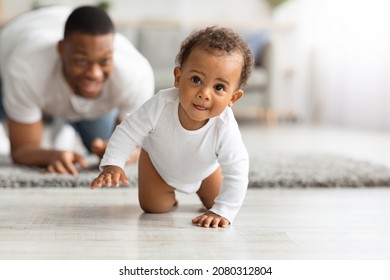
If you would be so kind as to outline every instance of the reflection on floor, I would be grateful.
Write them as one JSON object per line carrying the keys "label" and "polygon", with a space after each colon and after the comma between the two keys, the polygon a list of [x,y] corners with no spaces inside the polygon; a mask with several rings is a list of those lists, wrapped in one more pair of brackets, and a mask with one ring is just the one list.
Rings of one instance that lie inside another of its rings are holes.
{"label": "reflection on floor", "polygon": [[191,224],[191,219],[202,210],[196,196],[179,194],[179,206],[175,211],[164,214],[144,214],[138,206],[136,189],[105,189],[93,191],[86,189],[32,189],[2,189],[0,199],[0,259],[111,259],[120,260],[127,259],[150,260],[160,259],[177,260],[208,260],[223,259],[227,260],[288,259],[314,260],[319,259],[354,259],[390,259],[390,188],[361,189],[249,189],[243,206],[233,225],[226,229],[208,229],[196,227]]}

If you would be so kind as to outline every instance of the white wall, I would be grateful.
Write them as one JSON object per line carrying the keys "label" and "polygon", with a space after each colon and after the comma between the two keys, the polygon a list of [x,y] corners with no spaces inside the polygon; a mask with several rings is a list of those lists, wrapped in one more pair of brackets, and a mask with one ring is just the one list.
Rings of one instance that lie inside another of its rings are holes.
{"label": "white wall", "polygon": [[387,14],[390,9],[390,2],[381,0],[346,0],[342,1],[328,0],[322,3],[320,18],[316,24],[316,30],[319,35],[313,45],[317,52],[318,83],[317,90],[318,104],[321,109],[320,120],[324,122],[360,127],[375,128],[390,128],[390,112],[388,108],[390,104],[390,57],[389,53],[390,47],[390,19]]}
{"label": "white wall", "polygon": [[280,18],[289,18],[294,22],[296,30],[296,74],[294,88],[296,105],[306,116],[322,123],[353,127],[376,129],[390,129],[390,78],[390,18],[387,14],[390,10],[390,2],[385,0],[291,0],[289,11],[278,11]]}
{"label": "white wall", "polygon": [[[263,0],[243,0],[239,1],[235,0],[110,0],[111,4],[110,15],[117,21],[133,21],[156,20],[168,20],[181,21],[182,23],[195,22],[225,22],[248,23],[255,21],[261,21],[262,18],[269,17],[269,11],[268,7]],[[72,6],[76,6],[86,4],[96,4],[100,0],[83,0],[7,0],[0,0],[1,6],[0,15],[2,19],[7,19],[30,9],[35,2],[43,5],[56,4],[64,4]]]}

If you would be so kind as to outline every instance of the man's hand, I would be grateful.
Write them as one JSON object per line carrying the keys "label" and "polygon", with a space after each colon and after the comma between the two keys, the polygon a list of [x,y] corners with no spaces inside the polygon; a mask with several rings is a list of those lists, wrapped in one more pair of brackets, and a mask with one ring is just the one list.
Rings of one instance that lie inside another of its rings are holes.
{"label": "man's hand", "polygon": [[78,171],[75,164],[79,164],[82,168],[87,169],[88,165],[83,156],[77,153],[69,151],[54,151],[50,162],[44,170],[44,171],[52,173],[69,174],[74,175],[74,176],[78,175]]}
{"label": "man's hand", "polygon": [[129,184],[128,178],[127,177],[124,172],[122,168],[115,166],[109,165],[103,167],[103,171],[99,174],[99,176],[94,179],[91,184],[89,188],[93,189],[97,187],[100,188],[105,184],[107,187],[111,187],[113,183],[115,187],[119,187],[120,181],[124,183],[125,184]]}
{"label": "man's hand", "polygon": [[209,211],[199,216],[192,219],[192,223],[195,224],[200,227],[204,227],[207,228],[211,227],[216,228],[220,227],[225,228],[229,225],[229,221],[221,216],[218,215],[210,211]]}

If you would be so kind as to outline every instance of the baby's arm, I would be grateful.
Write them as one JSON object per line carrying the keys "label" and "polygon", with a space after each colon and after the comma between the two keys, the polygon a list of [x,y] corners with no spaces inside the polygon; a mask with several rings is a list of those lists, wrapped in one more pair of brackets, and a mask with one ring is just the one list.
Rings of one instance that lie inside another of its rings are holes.
{"label": "baby's arm", "polygon": [[210,211],[207,212],[199,216],[192,219],[192,223],[196,224],[197,226],[202,227],[208,228],[209,227],[218,228],[219,226],[225,228],[229,225],[229,221],[223,217],[216,214]]}
{"label": "baby's arm", "polygon": [[127,184],[129,183],[128,179],[123,170],[123,169],[117,166],[109,165],[102,167],[102,170],[98,177],[95,178],[92,182],[90,186],[91,190],[97,187],[100,188],[105,184],[107,187],[111,187],[113,183],[115,187],[119,187],[120,182],[124,182],[122,183]]}

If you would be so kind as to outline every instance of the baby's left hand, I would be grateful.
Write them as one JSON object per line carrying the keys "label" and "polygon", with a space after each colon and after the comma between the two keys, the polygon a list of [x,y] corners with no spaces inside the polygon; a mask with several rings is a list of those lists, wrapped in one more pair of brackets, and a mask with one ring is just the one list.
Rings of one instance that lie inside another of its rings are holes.
{"label": "baby's left hand", "polygon": [[216,228],[220,226],[220,227],[225,228],[229,225],[229,221],[221,216],[218,215],[210,211],[209,211],[199,216],[192,219],[192,223],[196,224],[197,226],[202,227],[208,228],[211,227]]}

